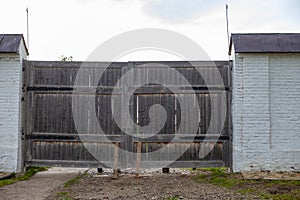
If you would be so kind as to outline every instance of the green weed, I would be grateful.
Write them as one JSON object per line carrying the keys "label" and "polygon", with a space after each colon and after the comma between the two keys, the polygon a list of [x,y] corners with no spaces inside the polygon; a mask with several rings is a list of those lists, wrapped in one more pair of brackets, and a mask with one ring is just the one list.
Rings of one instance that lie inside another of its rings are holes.
{"label": "green weed", "polygon": [[163,199],[165,200],[179,200],[179,198],[177,197],[169,197],[167,198]]}
{"label": "green weed", "polygon": [[19,177],[17,177],[9,179],[4,180],[0,180],[0,187],[7,185],[13,184],[17,182],[18,181],[22,181],[29,180],[29,178],[33,176],[35,174],[40,171],[44,171],[48,169],[49,168],[43,167],[28,167],[26,170],[25,174]]}
{"label": "green weed", "polygon": [[82,176],[78,175],[77,176],[69,180],[65,183],[64,184],[65,189],[66,188],[74,184],[76,184],[80,181],[81,177]]}
{"label": "green weed", "polygon": [[58,199],[61,200],[72,200],[73,198],[69,196],[69,193],[67,192],[58,192],[57,195]]}

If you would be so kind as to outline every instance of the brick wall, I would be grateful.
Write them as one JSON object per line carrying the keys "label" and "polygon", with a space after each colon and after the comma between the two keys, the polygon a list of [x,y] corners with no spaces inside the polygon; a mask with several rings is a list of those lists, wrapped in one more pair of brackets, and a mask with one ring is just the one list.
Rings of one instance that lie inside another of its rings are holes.
{"label": "brick wall", "polygon": [[0,171],[12,172],[16,172],[21,170],[20,143],[21,142],[20,135],[20,115],[21,89],[22,57],[18,55],[10,54],[0,54],[0,120],[0,137],[1,135],[0,144]]}
{"label": "brick wall", "polygon": [[233,94],[232,105],[233,127],[233,169],[235,172],[244,171],[300,171],[300,78],[300,54],[235,54],[233,72]]}

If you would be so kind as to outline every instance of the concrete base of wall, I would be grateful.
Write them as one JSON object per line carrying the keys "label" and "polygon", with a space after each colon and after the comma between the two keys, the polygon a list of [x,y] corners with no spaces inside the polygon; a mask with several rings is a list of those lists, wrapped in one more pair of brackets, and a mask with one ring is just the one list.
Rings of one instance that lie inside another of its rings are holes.
{"label": "concrete base of wall", "polygon": [[241,173],[244,179],[258,179],[275,180],[300,180],[300,173],[298,172],[243,172]]}

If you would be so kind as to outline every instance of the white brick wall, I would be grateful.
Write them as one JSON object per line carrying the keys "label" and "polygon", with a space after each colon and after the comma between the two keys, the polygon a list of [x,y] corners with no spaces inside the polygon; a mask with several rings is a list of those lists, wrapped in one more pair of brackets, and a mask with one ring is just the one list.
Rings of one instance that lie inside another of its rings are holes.
{"label": "white brick wall", "polygon": [[21,156],[20,151],[21,146],[20,144],[21,140],[20,136],[21,128],[21,122],[20,118],[21,114],[21,109],[20,105],[21,99],[22,65],[22,56],[15,54],[0,54],[0,120],[0,137],[1,135],[0,144],[0,171],[13,172],[19,172],[21,169]]}
{"label": "white brick wall", "polygon": [[283,170],[288,171],[293,171],[295,170],[300,171],[300,55],[280,55],[278,56],[270,56],[270,94],[271,128],[271,142],[270,146],[272,155],[271,160],[271,165],[274,170],[279,171]]}
{"label": "white brick wall", "polygon": [[233,129],[233,169],[235,172],[246,171],[300,171],[300,78],[300,54],[235,54],[233,73],[233,97],[232,101]]}

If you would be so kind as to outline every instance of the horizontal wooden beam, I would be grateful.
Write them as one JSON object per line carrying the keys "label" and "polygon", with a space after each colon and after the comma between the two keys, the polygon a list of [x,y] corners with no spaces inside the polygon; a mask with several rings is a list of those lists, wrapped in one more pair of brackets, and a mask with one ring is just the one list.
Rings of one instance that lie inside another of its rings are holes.
{"label": "horizontal wooden beam", "polygon": [[33,159],[35,160],[27,161],[26,160],[25,165],[28,166],[32,166],[51,167],[67,167],[84,168],[111,168],[107,166],[112,166],[113,162],[108,162],[90,161],[75,161],[57,160],[37,160]]}
{"label": "horizontal wooden beam", "polygon": [[53,68],[57,67],[60,68],[65,67],[78,68],[83,65],[84,65],[88,68],[103,68],[107,66],[109,63],[110,67],[116,68],[120,68],[129,66],[133,68],[142,68],[146,66],[150,67],[153,63],[153,67],[160,68],[164,67],[163,66],[163,65],[167,65],[168,67],[177,68],[211,68],[218,67],[218,68],[230,65],[230,62],[226,61],[149,61],[127,62],[98,62],[76,61],[66,62],[64,61],[28,61],[28,65],[30,65],[36,68]]}
{"label": "horizontal wooden beam", "polygon": [[[171,91],[176,91],[176,93],[183,94],[191,94],[196,93],[214,94],[223,93],[224,91],[228,92],[231,88],[229,86],[209,85],[181,86],[167,85],[163,87],[161,86],[144,86],[143,88],[139,88],[134,91],[134,94],[138,95],[139,94],[175,94]],[[77,86],[61,85],[38,85],[27,88],[27,91],[48,92],[50,91],[65,92],[71,91],[75,94],[82,94],[80,93],[89,94],[100,94],[104,93],[111,94],[114,92],[114,94],[122,94],[123,92],[121,87],[115,86],[117,87],[111,86],[93,86],[87,87],[83,86],[73,89]],[[135,88],[128,87],[127,90],[134,90]]]}
{"label": "horizontal wooden beam", "polygon": [[[110,135],[88,134],[75,134],[43,133],[33,133],[35,134],[26,135],[25,138],[27,140],[39,141],[70,142],[70,141],[77,142],[102,143],[119,142],[123,139],[121,135]],[[133,142],[162,143],[184,143],[203,142],[204,140],[207,142],[221,142],[230,140],[230,137],[226,135],[216,135],[212,134],[202,135],[198,135],[180,134],[182,135],[174,134],[160,134],[150,137],[146,138],[145,135],[135,134],[131,136]]]}
{"label": "horizontal wooden beam", "polygon": [[122,68],[127,66],[128,64],[128,62],[92,62],[74,61],[69,62],[59,61],[28,61],[28,65],[32,66],[34,68],[79,68],[82,66],[84,66],[86,68],[105,68],[109,65],[110,68]]}
{"label": "horizontal wooden beam", "polygon": [[[34,166],[55,167],[76,167],[81,168],[79,167],[88,168],[112,168],[108,166],[113,166],[113,162],[109,162],[89,161],[76,161],[56,160],[33,160],[25,162],[26,166]],[[225,167],[225,165],[223,161],[176,161],[166,166],[163,165],[169,163],[166,161],[141,161],[140,166],[142,168],[160,168],[164,166],[164,167],[173,168],[193,168],[214,167]],[[135,167],[135,163],[132,163],[133,167]]]}

